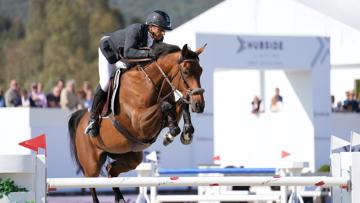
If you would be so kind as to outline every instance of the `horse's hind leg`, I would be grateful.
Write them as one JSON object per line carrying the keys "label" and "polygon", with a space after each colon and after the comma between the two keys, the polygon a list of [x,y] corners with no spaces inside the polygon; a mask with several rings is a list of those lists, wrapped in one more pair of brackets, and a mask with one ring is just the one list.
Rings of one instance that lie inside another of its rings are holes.
{"label": "horse's hind leg", "polygon": [[[104,163],[106,159],[106,157],[103,151],[94,146],[90,140],[90,136],[87,136],[83,134],[83,129],[78,128],[78,132],[76,137],[77,157],[81,166],[83,173],[85,177],[98,177],[100,173],[101,168]],[[92,197],[94,203],[99,203],[99,202],[95,188],[90,188],[90,190]]]}
{"label": "horse's hind leg", "polygon": [[112,188],[114,192],[115,196],[115,203],[125,203],[124,197],[123,196],[119,188],[117,187],[113,187],[115,188]]}
{"label": "horse's hind leg", "polygon": [[[98,177],[100,173],[101,167],[103,164],[105,160],[105,156],[103,156],[103,153],[100,153],[95,150],[91,150],[94,148],[91,148],[87,147],[89,148],[85,150],[87,155],[83,157],[82,162],[83,170],[85,178],[86,177]],[[99,202],[95,188],[90,188],[91,196],[92,194],[93,203],[99,203]],[[84,164],[85,160],[87,160],[87,164]],[[82,154],[83,156],[84,150],[83,152],[79,154]],[[93,156],[88,156],[91,154]],[[86,137],[83,135],[82,135],[82,136]]]}
{"label": "horse's hind leg", "polygon": [[90,191],[93,199],[93,203],[99,203],[98,197],[97,196],[96,189],[94,188],[90,188]]}
{"label": "horse's hind leg", "polygon": [[[143,156],[143,152],[128,152],[128,153],[116,155],[116,157],[111,157],[116,160],[114,161],[107,166],[107,170],[109,175],[109,177],[116,177],[121,173],[129,171],[134,169],[142,162]],[[125,203],[125,201],[123,196],[119,188],[115,187],[113,190],[115,194],[115,203]]]}

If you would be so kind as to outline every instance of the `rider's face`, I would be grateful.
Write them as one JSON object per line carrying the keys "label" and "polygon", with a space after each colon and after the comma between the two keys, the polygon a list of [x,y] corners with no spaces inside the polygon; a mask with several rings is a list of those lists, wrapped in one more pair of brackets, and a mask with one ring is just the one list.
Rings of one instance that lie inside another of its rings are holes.
{"label": "rider's face", "polygon": [[164,36],[165,34],[165,30],[160,27],[154,25],[150,25],[149,28],[150,33],[152,33],[152,37],[157,40],[161,40]]}

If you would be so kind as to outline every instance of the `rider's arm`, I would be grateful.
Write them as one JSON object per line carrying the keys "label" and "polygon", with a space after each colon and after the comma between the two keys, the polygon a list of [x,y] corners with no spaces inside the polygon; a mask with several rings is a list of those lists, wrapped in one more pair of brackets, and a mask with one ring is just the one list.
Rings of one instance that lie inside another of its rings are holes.
{"label": "rider's arm", "polygon": [[147,58],[151,55],[149,50],[140,50],[139,47],[139,41],[140,43],[142,39],[140,39],[142,30],[141,31],[141,27],[137,26],[131,26],[133,27],[129,27],[126,33],[126,36],[124,46],[124,57],[130,59],[143,58]]}

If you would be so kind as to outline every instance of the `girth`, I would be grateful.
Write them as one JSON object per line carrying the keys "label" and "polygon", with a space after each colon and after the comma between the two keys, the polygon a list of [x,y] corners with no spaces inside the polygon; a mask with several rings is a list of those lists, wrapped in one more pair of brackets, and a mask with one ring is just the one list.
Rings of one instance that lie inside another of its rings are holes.
{"label": "girth", "polygon": [[136,147],[132,147],[132,150],[133,151],[140,151],[149,146],[155,142],[157,138],[157,136],[156,136],[151,139],[147,141],[144,141],[139,139],[134,136],[112,115],[110,115],[109,118],[111,119],[112,123],[116,130],[122,134],[126,139],[133,143],[133,145],[131,146],[138,146]]}

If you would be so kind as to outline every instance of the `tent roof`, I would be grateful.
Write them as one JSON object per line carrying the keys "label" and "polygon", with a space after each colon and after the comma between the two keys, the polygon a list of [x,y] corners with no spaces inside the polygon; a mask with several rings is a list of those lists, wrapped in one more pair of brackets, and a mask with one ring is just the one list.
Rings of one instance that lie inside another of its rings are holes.
{"label": "tent roof", "polygon": [[319,12],[301,3],[294,0],[226,0],[225,1],[203,13],[177,28],[165,36],[165,42],[172,43],[181,46],[186,43],[190,45],[190,47],[195,48],[195,37],[196,33],[211,33],[226,34],[249,35],[304,36],[326,36],[330,37],[331,43],[331,65],[360,65],[360,31],[349,26]]}
{"label": "tent roof", "polygon": [[330,16],[341,21],[342,22],[351,26],[359,30],[360,30],[360,17],[359,13],[360,9],[360,4],[359,0],[348,0],[344,1],[334,0],[296,0],[325,14]]}

